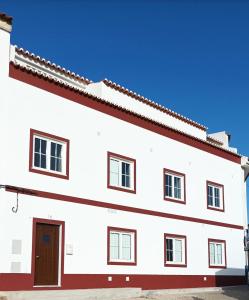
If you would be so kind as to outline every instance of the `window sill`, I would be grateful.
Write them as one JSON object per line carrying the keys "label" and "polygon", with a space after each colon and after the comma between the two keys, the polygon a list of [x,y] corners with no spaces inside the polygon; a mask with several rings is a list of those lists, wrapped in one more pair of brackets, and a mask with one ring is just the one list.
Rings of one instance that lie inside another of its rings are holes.
{"label": "window sill", "polygon": [[54,173],[47,170],[37,169],[32,167],[28,170],[31,172],[44,175],[55,177],[68,180],[69,178],[69,174],[64,174]]}
{"label": "window sill", "polygon": [[134,189],[130,189],[122,187],[119,187],[108,185],[107,188],[110,189],[121,191],[131,193],[136,194],[136,190]]}
{"label": "window sill", "polygon": [[182,204],[186,204],[186,200],[185,199],[183,200],[174,198],[164,197],[165,202],[166,201]]}
{"label": "window sill", "polygon": [[115,261],[108,261],[107,264],[110,265],[122,265],[131,266],[135,266],[138,264],[135,262],[129,262],[117,261],[113,262]]}
{"label": "window sill", "polygon": [[187,266],[187,264],[179,264],[169,263],[165,263],[164,266],[167,267],[182,267],[186,268]]}
{"label": "window sill", "polygon": [[209,268],[222,269],[226,269],[227,267],[223,265],[218,265],[220,266],[216,265],[209,265]]}
{"label": "window sill", "polygon": [[218,208],[210,206],[207,206],[207,209],[221,212],[224,212],[224,208]]}

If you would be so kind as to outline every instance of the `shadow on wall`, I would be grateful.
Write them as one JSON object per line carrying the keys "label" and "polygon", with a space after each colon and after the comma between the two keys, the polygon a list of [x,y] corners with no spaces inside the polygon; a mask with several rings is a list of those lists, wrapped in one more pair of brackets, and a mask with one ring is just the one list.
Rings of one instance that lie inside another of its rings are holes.
{"label": "shadow on wall", "polygon": [[[216,272],[216,286],[223,286],[221,294],[232,299],[243,300],[248,300],[249,298],[249,288],[247,284],[246,283],[246,279],[245,270],[243,269],[233,268],[230,268],[226,269],[220,270]],[[233,275],[228,275],[231,274]]]}

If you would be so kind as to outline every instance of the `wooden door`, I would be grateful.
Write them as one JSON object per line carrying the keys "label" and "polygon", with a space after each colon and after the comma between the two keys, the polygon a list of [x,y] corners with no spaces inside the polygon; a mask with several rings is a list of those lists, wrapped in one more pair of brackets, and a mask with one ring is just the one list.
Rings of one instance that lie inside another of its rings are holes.
{"label": "wooden door", "polygon": [[35,253],[35,276],[34,283],[36,286],[41,285],[58,285],[58,280],[59,258],[59,225],[53,225],[49,224],[37,223],[36,226],[36,230]]}

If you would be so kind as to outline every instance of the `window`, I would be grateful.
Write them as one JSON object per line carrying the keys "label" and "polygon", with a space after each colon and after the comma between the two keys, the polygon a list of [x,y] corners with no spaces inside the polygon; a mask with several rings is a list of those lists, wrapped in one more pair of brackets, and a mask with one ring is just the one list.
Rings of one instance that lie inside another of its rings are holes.
{"label": "window", "polygon": [[166,169],[164,169],[164,174],[163,172],[164,180],[164,199],[168,201],[176,202],[184,204],[186,203],[185,186],[185,174]]}
{"label": "window", "polygon": [[226,242],[223,240],[208,239],[208,244],[209,250],[208,248],[209,258],[209,267],[212,268],[226,268]]}
{"label": "window", "polygon": [[207,182],[207,208],[209,209],[221,211],[224,211],[224,189],[223,185],[208,181]]}
{"label": "window", "polygon": [[136,193],[136,161],[133,159],[127,157],[112,153],[108,152],[108,188],[134,193]]}
{"label": "window", "polygon": [[65,139],[45,133],[31,129],[30,134],[30,171],[42,174],[68,179],[69,177],[69,141]]}
{"label": "window", "polygon": [[108,235],[107,240],[108,238],[108,253],[107,262],[108,264],[127,265],[136,265],[136,232],[135,230],[127,229],[120,228],[108,227],[107,233]]}
{"label": "window", "polygon": [[164,234],[165,257],[165,266],[178,267],[186,267],[187,265],[186,243],[186,236],[169,234]]}

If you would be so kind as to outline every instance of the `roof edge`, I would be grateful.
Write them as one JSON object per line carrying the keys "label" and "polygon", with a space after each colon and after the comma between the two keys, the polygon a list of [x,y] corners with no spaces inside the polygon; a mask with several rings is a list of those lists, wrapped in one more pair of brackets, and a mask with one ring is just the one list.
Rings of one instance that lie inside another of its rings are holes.
{"label": "roof edge", "polygon": [[175,112],[156,102],[136,93],[133,91],[129,90],[122,86],[118,84],[107,79],[105,79],[100,82],[102,82],[106,85],[135,99],[161,111],[180,120],[200,129],[200,130],[207,131],[207,127],[196,122],[182,115]]}

